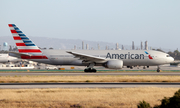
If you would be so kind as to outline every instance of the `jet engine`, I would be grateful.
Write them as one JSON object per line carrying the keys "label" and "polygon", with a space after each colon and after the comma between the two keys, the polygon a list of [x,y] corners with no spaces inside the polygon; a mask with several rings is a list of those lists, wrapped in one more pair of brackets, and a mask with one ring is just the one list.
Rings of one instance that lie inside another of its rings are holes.
{"label": "jet engine", "polygon": [[106,62],[104,66],[105,67],[111,69],[122,69],[123,65],[123,61],[121,60],[110,60]]}

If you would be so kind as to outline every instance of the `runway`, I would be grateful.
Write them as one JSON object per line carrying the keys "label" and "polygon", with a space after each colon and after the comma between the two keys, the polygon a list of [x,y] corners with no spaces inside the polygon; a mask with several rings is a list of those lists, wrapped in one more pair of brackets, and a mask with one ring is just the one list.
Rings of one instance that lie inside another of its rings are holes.
{"label": "runway", "polygon": [[41,89],[42,88],[126,88],[143,87],[154,87],[171,88],[180,88],[180,83],[0,83],[0,89],[30,89],[37,88]]}
{"label": "runway", "polygon": [[154,72],[110,72],[92,73],[76,72],[77,73],[73,72],[6,72],[8,73],[3,72],[5,73],[0,73],[0,76],[39,76],[37,75],[44,76],[84,76],[82,75],[86,76],[93,75],[99,76],[106,75],[110,75],[115,76],[119,75],[128,76],[126,75],[131,76],[142,76],[147,75],[156,76],[154,75],[158,76],[156,75],[165,76],[180,76],[180,72],[158,72],[160,73]]}

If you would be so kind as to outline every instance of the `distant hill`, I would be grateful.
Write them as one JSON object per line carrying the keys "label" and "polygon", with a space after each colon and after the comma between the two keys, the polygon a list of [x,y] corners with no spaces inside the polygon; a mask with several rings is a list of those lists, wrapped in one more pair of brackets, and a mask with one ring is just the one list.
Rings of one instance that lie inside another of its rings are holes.
{"label": "distant hill", "polygon": [[[75,44],[77,49],[81,49],[82,47],[82,41],[84,41],[84,48],[86,48],[86,44],[88,44],[90,50],[93,46],[93,49],[98,49],[98,43],[100,47],[100,49],[105,49],[106,46],[109,46],[110,50],[111,49],[116,47],[116,43],[101,42],[97,41],[91,41],[76,39],[62,39],[56,38],[40,37],[35,37],[31,36],[31,37],[29,36],[32,41],[39,47],[44,48],[44,47],[49,48],[51,47],[55,49],[74,49],[74,46]],[[6,42],[10,45],[15,46],[15,43],[12,37],[13,36],[0,36],[0,45],[2,46],[4,42]],[[119,43],[119,48],[121,48],[121,46]]]}
{"label": "distant hill", "polygon": [[[55,38],[43,37],[39,37],[29,36],[32,40],[37,46],[42,48],[46,48],[48,49],[52,47],[52,48],[57,49],[74,49],[74,45],[76,45],[76,49],[82,49],[82,41],[84,41],[84,47],[86,50],[86,44],[88,44],[88,48],[91,49],[91,48],[96,49],[98,49],[98,43],[99,45],[101,50],[104,50],[108,45],[109,49],[115,49],[116,47],[116,43],[112,43],[99,41],[92,41],[76,39],[65,39]],[[2,46],[4,42],[6,42],[10,45],[15,46],[15,43],[12,37],[13,36],[0,36],[0,45]],[[131,49],[131,45],[124,45],[124,49]],[[162,50],[166,52],[173,51],[175,50],[166,49],[162,48],[161,50]],[[139,42],[139,46],[135,46],[135,49],[139,49],[140,48],[140,44]],[[122,44],[120,43],[119,42],[119,46],[120,50],[122,48]],[[156,47],[152,47],[152,49],[159,49]],[[150,50],[150,47],[149,48]]]}

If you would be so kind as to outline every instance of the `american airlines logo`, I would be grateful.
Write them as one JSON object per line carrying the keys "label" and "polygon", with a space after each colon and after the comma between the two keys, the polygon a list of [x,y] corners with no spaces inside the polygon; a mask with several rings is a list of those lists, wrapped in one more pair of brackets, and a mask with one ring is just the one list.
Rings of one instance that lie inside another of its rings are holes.
{"label": "american airlines logo", "polygon": [[107,54],[106,58],[115,59],[144,59],[144,54],[131,54],[129,51],[128,54],[113,54],[107,53]]}
{"label": "american airlines logo", "polygon": [[[151,55],[148,55],[149,59],[153,59]],[[150,54],[146,51],[145,52],[146,54]]]}

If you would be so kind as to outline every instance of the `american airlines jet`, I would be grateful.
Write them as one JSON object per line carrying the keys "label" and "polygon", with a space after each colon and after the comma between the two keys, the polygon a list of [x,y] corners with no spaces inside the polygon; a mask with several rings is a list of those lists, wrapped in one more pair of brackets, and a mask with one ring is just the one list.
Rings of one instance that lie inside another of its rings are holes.
{"label": "american airlines jet", "polygon": [[15,62],[21,61],[22,60],[15,57],[9,56],[9,54],[4,53],[0,53],[0,63],[14,62]]}
{"label": "american airlines jet", "polygon": [[68,50],[70,51],[64,50],[41,50],[36,46],[34,42],[33,42],[14,24],[9,24],[10,30],[12,34],[19,52],[20,53],[12,52],[12,53],[22,59],[25,59],[37,62],[55,65],[70,65],[83,66],[87,66],[87,68],[83,70],[85,71],[83,72],[96,72],[96,69],[92,68],[95,66],[103,66],[110,69],[122,69],[123,66],[131,67],[134,66],[148,66],[146,67],[153,66],[157,66],[157,72],[160,72],[160,68],[159,65],[167,64],[172,62],[175,60],[167,54],[162,52],[150,50]]}

